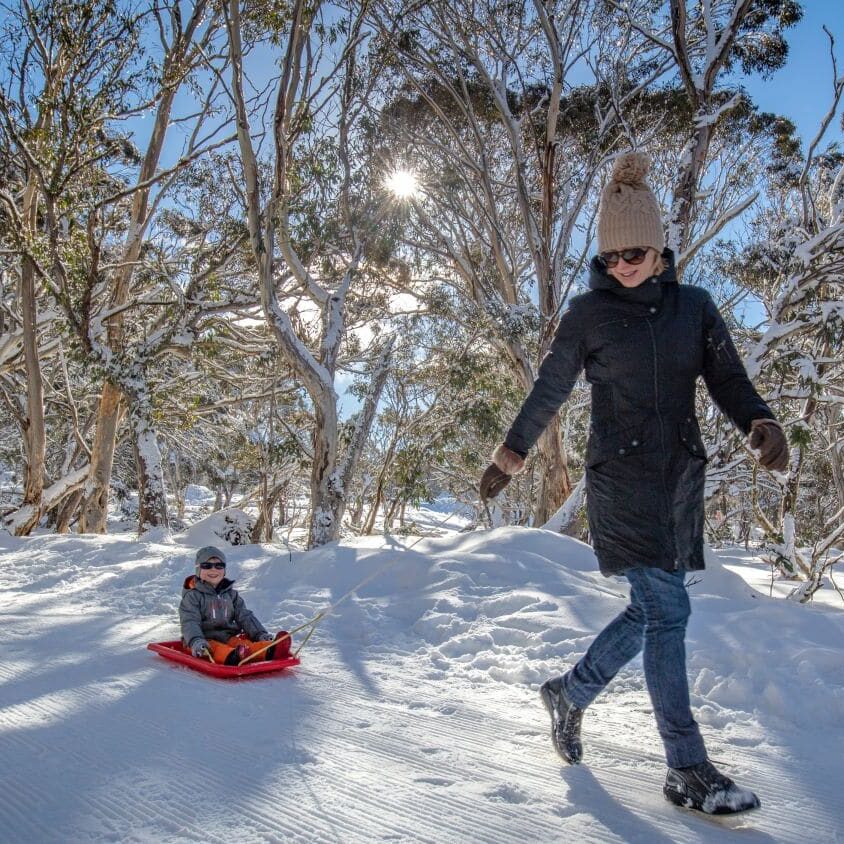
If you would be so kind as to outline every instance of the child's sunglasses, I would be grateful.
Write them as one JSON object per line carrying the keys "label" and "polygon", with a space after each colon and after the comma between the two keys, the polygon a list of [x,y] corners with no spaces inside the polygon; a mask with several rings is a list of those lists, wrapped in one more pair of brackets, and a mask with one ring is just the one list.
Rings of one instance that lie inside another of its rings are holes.
{"label": "child's sunglasses", "polygon": [[611,251],[600,253],[599,258],[601,262],[605,267],[611,268],[616,267],[622,257],[629,265],[638,265],[642,263],[647,255],[648,249],[636,247],[619,251]]}
{"label": "child's sunglasses", "polygon": [[202,562],[199,567],[204,570],[217,569],[225,569],[227,565],[223,562]]}

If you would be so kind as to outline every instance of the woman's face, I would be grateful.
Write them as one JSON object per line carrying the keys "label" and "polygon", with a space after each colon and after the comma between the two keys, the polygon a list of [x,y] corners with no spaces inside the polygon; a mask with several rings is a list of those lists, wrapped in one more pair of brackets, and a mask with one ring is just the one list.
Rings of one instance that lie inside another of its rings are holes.
{"label": "woman's face", "polygon": [[607,267],[607,273],[626,288],[634,288],[640,285],[654,273],[659,255],[655,249],[648,248],[646,258],[638,265],[631,264],[624,260],[622,255],[617,263],[613,268]]}

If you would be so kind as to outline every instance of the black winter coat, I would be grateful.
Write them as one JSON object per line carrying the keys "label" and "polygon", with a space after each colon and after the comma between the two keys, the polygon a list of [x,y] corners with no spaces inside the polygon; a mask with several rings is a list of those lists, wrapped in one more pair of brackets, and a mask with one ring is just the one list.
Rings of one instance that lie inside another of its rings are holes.
{"label": "black winter coat", "polygon": [[635,566],[690,570],[704,569],[703,550],[704,489],[706,454],[695,413],[696,377],[702,376],[717,406],[747,435],[752,419],[774,417],[749,380],[720,313],[708,293],[699,287],[677,284],[671,250],[665,250],[666,271],[635,288],[624,288],[592,260],[589,292],[573,298],[561,320],[549,353],[543,360],[536,381],[505,439],[506,446],[524,457],[571,392],[582,369],[591,385],[592,407],[586,466],[587,516],[600,571],[608,577]]}

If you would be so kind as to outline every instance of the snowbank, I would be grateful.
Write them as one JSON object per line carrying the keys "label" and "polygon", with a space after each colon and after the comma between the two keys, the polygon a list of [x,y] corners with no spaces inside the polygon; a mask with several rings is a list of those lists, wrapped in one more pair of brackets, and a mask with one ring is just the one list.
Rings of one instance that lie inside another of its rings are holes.
{"label": "snowbank", "polygon": [[[175,638],[180,582],[191,569],[194,550],[210,538],[198,528],[178,537],[139,542],[128,536],[1,536],[5,660],[0,665],[0,750],[4,763],[0,824],[8,841],[496,841],[730,841],[738,832],[670,807],[660,796],[664,765],[638,658],[588,711],[584,723],[585,765],[564,769],[551,749],[545,715],[535,691],[541,681],[568,668],[605,622],[625,607],[625,582],[599,576],[590,547],[546,531],[506,528],[433,538],[369,537],[304,553],[251,544],[226,548],[230,571],[256,614],[271,628],[296,626],[370,578],[317,629],[297,670],[279,677],[233,683],[216,681],[166,663],[143,648],[148,641]],[[693,615],[687,640],[693,702],[712,757],[732,775],[759,791],[764,809],[742,821],[745,841],[804,842],[806,817],[812,818],[812,840],[835,841],[844,819],[838,785],[844,768],[844,683],[841,672],[844,613],[840,607],[802,606],[766,596],[748,585],[741,562],[727,553],[709,557],[707,572],[691,577]]]}

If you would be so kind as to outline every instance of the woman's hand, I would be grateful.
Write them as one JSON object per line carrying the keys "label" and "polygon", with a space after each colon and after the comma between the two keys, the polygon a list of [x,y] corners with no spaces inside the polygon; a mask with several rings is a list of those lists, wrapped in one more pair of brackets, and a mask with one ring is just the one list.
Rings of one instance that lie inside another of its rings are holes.
{"label": "woman's hand", "polygon": [[483,473],[479,487],[481,500],[485,500],[496,497],[509,483],[513,475],[521,471],[524,466],[525,461],[522,456],[501,444],[497,448],[493,455],[492,462]]}
{"label": "woman's hand", "polygon": [[788,465],[789,458],[787,441],[780,423],[772,419],[756,419],[751,422],[751,429],[749,437],[749,447],[758,453],[757,458],[763,467],[769,470],[781,472],[785,471]]}
{"label": "woman's hand", "polygon": [[481,500],[485,500],[495,498],[510,482],[512,476],[502,471],[495,463],[491,463],[484,472],[481,478],[479,487]]}

